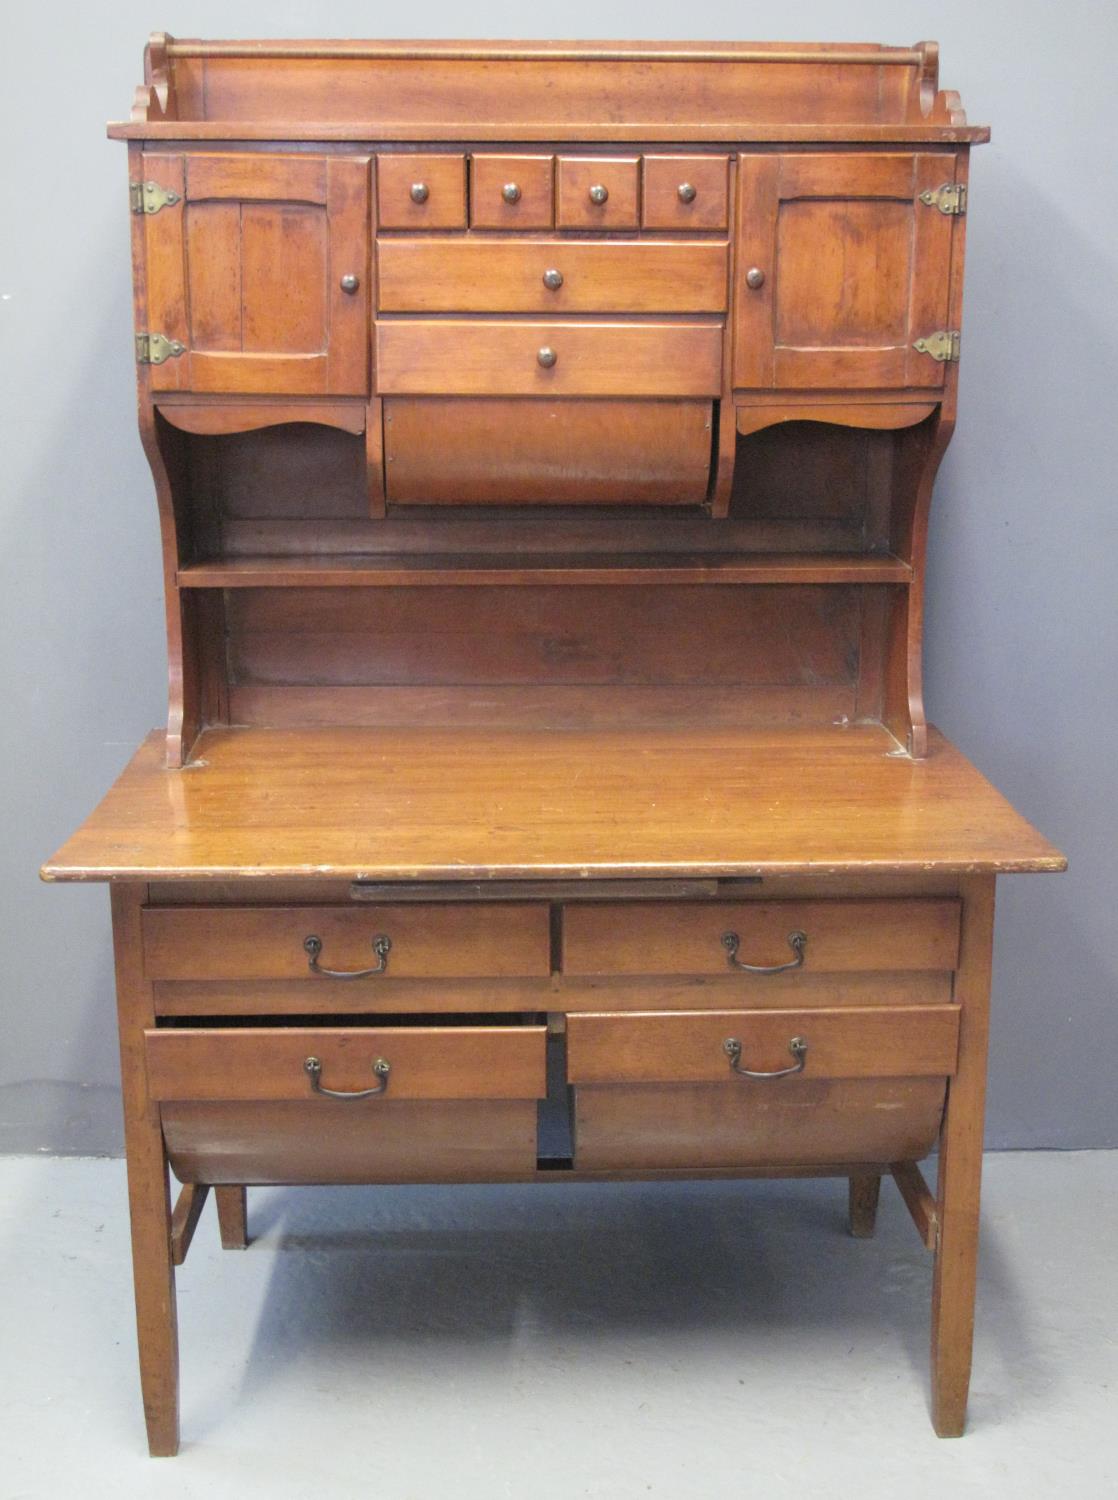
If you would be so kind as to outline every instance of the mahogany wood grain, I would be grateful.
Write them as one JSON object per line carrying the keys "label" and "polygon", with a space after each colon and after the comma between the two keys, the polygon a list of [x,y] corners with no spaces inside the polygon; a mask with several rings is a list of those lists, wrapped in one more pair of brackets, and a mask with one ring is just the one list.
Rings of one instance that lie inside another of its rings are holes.
{"label": "mahogany wood grain", "polygon": [[884,1168],[893,1147],[903,1145],[910,1156],[924,1156],[933,1145],[943,1114],[944,1082],[937,1078],[780,1080],[775,1084],[737,1079],[733,1083],[618,1086],[579,1086],[575,1088],[575,1170],[583,1172],[634,1172],[654,1169],[764,1169],[796,1165],[838,1166],[856,1150],[863,1161]]}
{"label": "mahogany wood grain", "polygon": [[[243,1185],[215,1186],[215,1196],[222,1248],[228,1250],[244,1250],[248,1245],[246,1189]],[[167,1110],[163,1110],[161,1114],[165,1131]]]}
{"label": "mahogany wood grain", "polygon": [[348,1092],[377,1087],[373,1063],[382,1056],[392,1068],[384,1095],[343,1101],[351,1109],[373,1110],[390,1099],[537,1099],[546,1096],[544,1062],[545,1026],[441,1026],[437,1027],[337,1027],[149,1029],[145,1034],[145,1060],[151,1097],[162,1102],[177,1100],[311,1100],[318,1105],[327,1099],[314,1096],[304,1063],[309,1055],[321,1059],[321,1087]]}
{"label": "mahogany wood grain", "polygon": [[[646,230],[724,230],[729,224],[728,173],[729,160],[725,155],[646,155],[642,159],[641,224]],[[688,198],[680,194],[681,187],[694,189],[693,195]]]}
{"label": "mahogany wood grain", "polygon": [[[382,238],[377,245],[379,311],[397,313],[534,312],[559,315],[589,313],[718,313],[727,309],[728,246],[716,241],[670,240],[607,241],[521,240],[491,237],[462,238]],[[559,272],[563,283],[554,290],[543,281],[546,271]]]}
{"label": "mahogany wood grain", "polygon": [[146,1075],[145,1032],[155,1021],[150,988],[143,975],[140,914],[144,896],[143,886],[133,883],[113,886],[111,893],[123,1104],[140,1377],[149,1448],[151,1456],[173,1456],[179,1445],[178,1381],[179,1377],[178,1342],[169,1177],[158,1108],[149,1094]]}
{"label": "mahogany wood grain", "polygon": [[[639,158],[634,156],[606,157],[560,156],[557,161],[556,220],[558,228],[595,231],[636,229],[639,219]],[[591,188],[604,187],[608,196],[601,203],[591,198]]]}
{"label": "mahogany wood grain", "polygon": [[[489,398],[388,397],[384,417],[387,497],[391,505],[612,506],[698,506],[705,500],[710,465],[712,409],[709,401],[534,400]],[[661,579],[660,569],[652,567],[648,575]]]}
{"label": "mahogany wood grain", "polygon": [[[310,971],[304,941],[309,934],[321,938],[320,967],[343,970],[375,968],[374,940],[382,935],[391,939],[384,973],[394,978],[546,976],[550,971],[549,920],[546,906],[502,903],[471,908],[455,905],[359,905],[306,908],[148,908],[142,918],[145,973],[152,979],[234,980],[249,979],[310,979],[317,990],[333,988],[334,982]],[[381,983],[379,975],[362,983]]]}
{"label": "mahogany wood grain", "polygon": [[[379,153],[377,159],[377,208],[378,226],[382,229],[443,229],[464,228],[466,224],[466,162],[462,154],[401,154]],[[412,197],[412,188],[426,187],[426,197]]]}
{"label": "mahogany wood grain", "polygon": [[[376,322],[376,384],[380,395],[554,396],[717,397],[721,388],[722,329],[716,322],[626,323],[555,321],[497,321],[448,318],[436,321],[404,319]],[[546,347],[557,356],[550,367],[539,364],[538,353]]]}
{"label": "mahogany wood grain", "polygon": [[[959,1058],[955,1077],[950,1081],[938,1162],[936,1212],[939,1229],[934,1265],[931,1325],[932,1422],[940,1437],[961,1436],[964,1430],[971,1369],[976,1284],[994,909],[994,878],[978,874],[963,883],[964,915],[960,964],[956,980],[956,998],[960,1007]],[[899,1153],[898,1160],[909,1160],[908,1153]]]}
{"label": "mahogany wood grain", "polygon": [[[520,231],[551,228],[554,220],[554,158],[550,155],[473,153],[470,160],[470,223],[473,228]],[[517,195],[511,202],[504,195],[505,187],[516,187]],[[389,242],[381,242],[381,255],[389,248]]]}
{"label": "mahogany wood grain", "polygon": [[[734,1075],[722,1044],[728,1037],[741,1040],[741,1067],[756,1071],[774,1071],[793,1065],[789,1042],[799,1036],[808,1045],[801,1079],[914,1077],[947,1076],[955,1071],[960,1016],[956,1006],[932,1007],[852,1007],[830,1010],[732,1010],[692,1014],[680,1012],[581,1013],[568,1017],[568,1078],[575,1084],[701,1083],[748,1082]],[[792,1091],[798,1085],[789,1077],[765,1081]]]}
{"label": "mahogany wood grain", "polygon": [[872,1238],[875,1228],[881,1181],[880,1174],[851,1176],[848,1181],[848,1213],[850,1234],[855,1238],[864,1239]]}
{"label": "mahogany wood grain", "polygon": [[290,423],[311,423],[329,426],[357,436],[365,430],[367,406],[364,401],[317,402],[256,399],[252,401],[223,401],[218,404],[208,400],[177,398],[159,400],[155,408],[162,418],[181,431],[202,435],[220,435],[250,431]]}
{"label": "mahogany wood grain", "polygon": [[171,1247],[173,1264],[177,1266],[184,1263],[209,1191],[208,1185],[188,1181],[181,1189],[173,1209],[171,1224]]}
{"label": "mahogany wood grain", "polygon": [[955,748],[933,730],[924,761],[889,754],[896,742],[873,725],[826,730],[710,731],[678,722],[673,730],[553,734],[472,730],[208,730],[190,774],[167,777],[159,734],[149,736],[102,804],[43,869],[44,879],[145,879],[271,877],[444,879],[670,876],[966,872],[1059,871],[1066,858],[1025,821]]}
{"label": "mahogany wood grain", "polygon": [[730,931],[740,936],[739,961],[758,966],[781,965],[794,959],[788,935],[799,930],[806,938],[801,976],[810,972],[896,970],[953,970],[958,960],[960,909],[957,901],[833,901],[732,904],[711,902],[567,906],[563,915],[563,970],[567,974],[725,975],[730,967],[723,936]]}
{"label": "mahogany wood grain", "polygon": [[352,1102],[318,1099],[269,1102],[178,1102],[164,1105],[161,1112],[169,1157],[176,1171],[217,1184],[235,1184],[216,1192],[242,1192],[241,1184],[395,1183],[523,1180],[535,1174],[537,1142],[537,1105],[535,1100],[372,1100]]}

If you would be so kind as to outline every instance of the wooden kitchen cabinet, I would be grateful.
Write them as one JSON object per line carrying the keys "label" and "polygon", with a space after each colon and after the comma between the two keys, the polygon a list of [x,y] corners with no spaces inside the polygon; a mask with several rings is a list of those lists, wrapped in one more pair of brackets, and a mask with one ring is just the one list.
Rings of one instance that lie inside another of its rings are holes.
{"label": "wooden kitchen cabinet", "polygon": [[[938,85],[935,46],[204,42],[152,38],[131,120],[109,128],[129,148],[140,429],[160,516],[167,609],[170,708],[101,805],[44,868],[44,878],[111,884],[141,1382],[151,1453],[174,1454],[179,1440],[174,1278],[213,1187],[223,1245],[246,1245],[246,1188],[262,1183],[569,1182],[712,1174],[846,1179],[852,1233],[870,1236],[881,1177],[892,1175],[934,1260],[931,1420],[942,1436],[962,1433],[970,1374],[995,877],[1063,868],[1065,861],[924,718],[921,682],[924,563],[932,485],[956,418],[968,150],[987,136]],[[934,1189],[917,1163],[939,1150]]]}

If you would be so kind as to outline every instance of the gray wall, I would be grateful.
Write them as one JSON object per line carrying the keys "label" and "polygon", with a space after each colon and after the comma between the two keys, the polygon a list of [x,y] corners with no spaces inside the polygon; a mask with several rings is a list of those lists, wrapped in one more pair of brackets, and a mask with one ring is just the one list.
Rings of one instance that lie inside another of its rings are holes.
{"label": "gray wall", "polygon": [[[1009,878],[1001,883],[989,1139],[997,1147],[1118,1145],[1118,972],[1112,855],[1118,849],[1116,512],[1118,341],[1118,226],[1114,190],[1118,10],[1092,3],[865,0],[791,7],[696,0],[672,7],[629,0],[568,0],[556,23],[562,36],[913,41],[932,34],[942,43],[945,82],[960,90],[973,120],[993,122],[995,143],[974,153],[960,426],[938,483],[930,562],[927,680],[930,715],[1073,861],[1069,875]],[[35,871],[106,790],[139,739],[165,712],[157,513],[135,431],[124,148],[104,140],[103,121],[127,114],[146,32],[158,25],[184,36],[542,35],[539,13],[482,0],[471,7],[279,4],[231,0],[191,5],[120,0],[112,6],[27,4],[6,13],[0,97],[4,115],[0,271],[0,513],[2,734],[4,951],[0,974],[0,1150],[102,1153],[120,1150],[107,896],[103,888],[40,887]]]}

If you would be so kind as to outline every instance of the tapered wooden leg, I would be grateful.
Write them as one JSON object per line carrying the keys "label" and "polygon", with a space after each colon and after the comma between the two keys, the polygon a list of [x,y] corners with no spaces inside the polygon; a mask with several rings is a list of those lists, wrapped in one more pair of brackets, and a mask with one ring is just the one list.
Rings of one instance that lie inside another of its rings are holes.
{"label": "tapered wooden leg", "polygon": [[224,1249],[245,1249],[247,1245],[247,1207],[245,1186],[219,1186],[215,1190],[221,1242]]}
{"label": "tapered wooden leg", "polygon": [[150,1454],[154,1456],[173,1456],[179,1447],[178,1377],[178,1344],[169,1177],[158,1111],[147,1096],[143,1030],[154,1023],[151,989],[143,977],[140,920],[145,887],[133,884],[111,887],[122,1068],[122,1085],[140,1375]]}
{"label": "tapered wooden leg", "polygon": [[994,901],[994,876],[970,877],[962,883],[964,903],[961,951],[955,994],[961,1006],[958,1066],[950,1085],[940,1148],[937,1189],[938,1238],[934,1266],[931,1340],[932,1418],[936,1433],[943,1438],[963,1435],[971,1370],[976,1281]]}
{"label": "tapered wooden leg", "polygon": [[854,1238],[870,1239],[874,1234],[881,1182],[880,1174],[849,1177],[849,1231]]}

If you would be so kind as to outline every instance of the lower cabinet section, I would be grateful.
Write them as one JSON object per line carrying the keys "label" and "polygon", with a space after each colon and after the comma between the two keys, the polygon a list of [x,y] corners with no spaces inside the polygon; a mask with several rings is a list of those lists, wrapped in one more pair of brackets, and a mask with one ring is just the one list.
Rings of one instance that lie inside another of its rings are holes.
{"label": "lower cabinet section", "polygon": [[535,1101],[511,1100],[400,1101],[371,1099],[355,1102],[316,1098],[302,1101],[264,1102],[181,1102],[162,1106],[163,1133],[172,1169],[181,1181],[214,1184],[317,1184],[468,1181],[530,1175],[537,1165],[537,1107]]}
{"label": "lower cabinet section", "polygon": [[740,1079],[714,1084],[587,1086],[575,1089],[574,1168],[585,1171],[798,1167],[919,1160],[935,1145],[945,1104],[946,1082],[941,1078],[809,1080],[798,1076],[771,1082]]}

